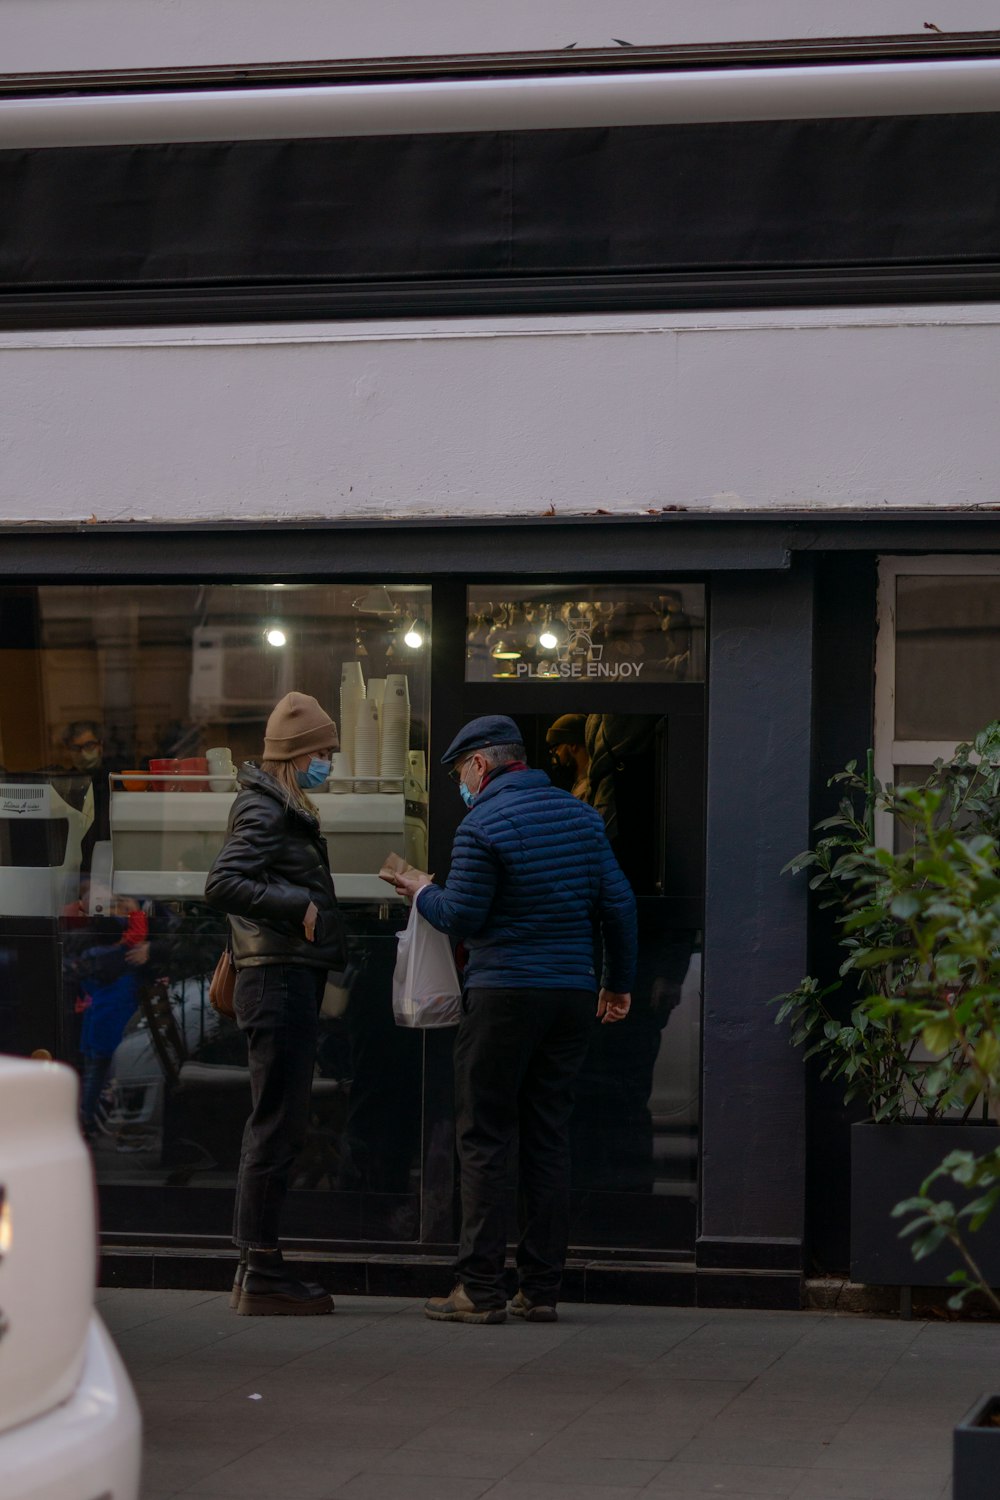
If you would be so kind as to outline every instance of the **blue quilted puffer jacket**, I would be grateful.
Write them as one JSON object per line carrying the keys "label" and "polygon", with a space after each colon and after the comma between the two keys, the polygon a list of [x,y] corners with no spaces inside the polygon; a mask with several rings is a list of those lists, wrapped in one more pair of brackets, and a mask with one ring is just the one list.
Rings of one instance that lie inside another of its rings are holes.
{"label": "blue quilted puffer jacket", "polygon": [[604,970],[600,985],[618,993],[631,991],[636,957],[635,899],[609,845],[600,814],[552,784],[544,771],[495,771],[456,833],[449,879],[444,887],[426,886],[417,897],[420,914],[438,929],[463,940],[470,954],[464,981],[468,987],[598,989],[594,960],[596,926],[603,936]]}

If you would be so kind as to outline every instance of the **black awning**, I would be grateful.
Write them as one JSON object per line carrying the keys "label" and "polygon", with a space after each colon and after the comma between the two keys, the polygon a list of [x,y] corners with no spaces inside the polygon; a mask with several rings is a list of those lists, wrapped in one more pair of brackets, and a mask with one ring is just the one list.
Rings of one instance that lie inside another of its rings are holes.
{"label": "black awning", "polygon": [[0,323],[93,321],[78,310],[100,307],[102,322],[148,320],[162,304],[171,319],[212,317],[213,299],[232,316],[367,316],[498,310],[734,305],[997,295],[1000,231],[996,161],[1000,160],[1000,115],[950,115],[280,141],[67,148],[0,152]]}

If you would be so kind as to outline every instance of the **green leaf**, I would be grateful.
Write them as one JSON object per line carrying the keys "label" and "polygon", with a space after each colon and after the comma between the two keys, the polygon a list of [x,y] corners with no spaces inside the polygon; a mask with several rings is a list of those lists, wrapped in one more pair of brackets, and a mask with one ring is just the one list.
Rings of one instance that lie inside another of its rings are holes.
{"label": "green leaf", "polygon": [[914,1259],[920,1261],[932,1254],[945,1242],[948,1236],[948,1231],[945,1226],[937,1225],[915,1240],[911,1248]]}
{"label": "green leaf", "polygon": [[996,1199],[977,1211],[971,1213],[970,1222],[970,1229],[974,1232],[978,1232],[991,1216],[995,1209],[996,1205]]}
{"label": "green leaf", "polygon": [[852,965],[855,969],[864,970],[889,963],[909,952],[905,947],[896,946],[874,949],[862,950],[853,956]]}
{"label": "green leaf", "polygon": [[991,1076],[995,1073],[1000,1063],[1000,1039],[992,1032],[984,1032],[980,1037],[974,1053],[976,1063],[984,1075]]}
{"label": "green leaf", "polygon": [[922,1197],[914,1197],[898,1202],[891,1211],[893,1217],[901,1217],[903,1214],[925,1210],[928,1205],[928,1199]]}
{"label": "green leaf", "polygon": [[929,1053],[935,1056],[941,1056],[949,1051],[955,1039],[952,1026],[947,1022],[934,1022],[924,1026],[921,1035],[923,1043]]}

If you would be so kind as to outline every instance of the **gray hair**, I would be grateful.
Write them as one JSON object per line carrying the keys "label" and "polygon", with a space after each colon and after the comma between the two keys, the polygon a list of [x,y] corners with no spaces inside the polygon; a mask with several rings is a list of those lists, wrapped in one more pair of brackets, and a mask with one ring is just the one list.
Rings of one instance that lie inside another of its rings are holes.
{"label": "gray hair", "polygon": [[482,755],[490,768],[495,768],[508,763],[526,760],[526,750],[524,745],[520,743],[503,743],[479,748],[475,753]]}

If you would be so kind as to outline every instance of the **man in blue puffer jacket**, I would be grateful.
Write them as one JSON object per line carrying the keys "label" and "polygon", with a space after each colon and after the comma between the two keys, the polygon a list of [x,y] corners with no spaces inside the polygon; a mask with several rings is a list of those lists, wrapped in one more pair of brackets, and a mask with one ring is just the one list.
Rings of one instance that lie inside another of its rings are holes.
{"label": "man in blue puffer jacket", "polygon": [[[491,714],[468,723],[442,757],[470,810],[457,831],[448,882],[440,889],[425,876],[399,876],[396,889],[416,900],[419,912],[432,926],[464,941],[469,957],[464,979],[463,1013],[455,1043],[456,1132],[461,1171],[462,1229],[456,1268],[458,1283],[449,1297],[429,1299],[424,1311],[433,1319],[479,1323],[503,1322],[507,1312],[530,1321],[554,1322],[569,1232],[569,1126],[573,1084],[585,1055],[595,1014],[603,1024],[622,1021],[628,1014],[636,953],[635,898],[609,846],[601,815],[551,783],[544,772],[528,769],[520,731],[512,719]],[[507,1163],[515,1132],[519,1137],[517,1294],[508,1307],[504,1287]],[[594,941],[600,932],[604,970],[598,986]]]}

